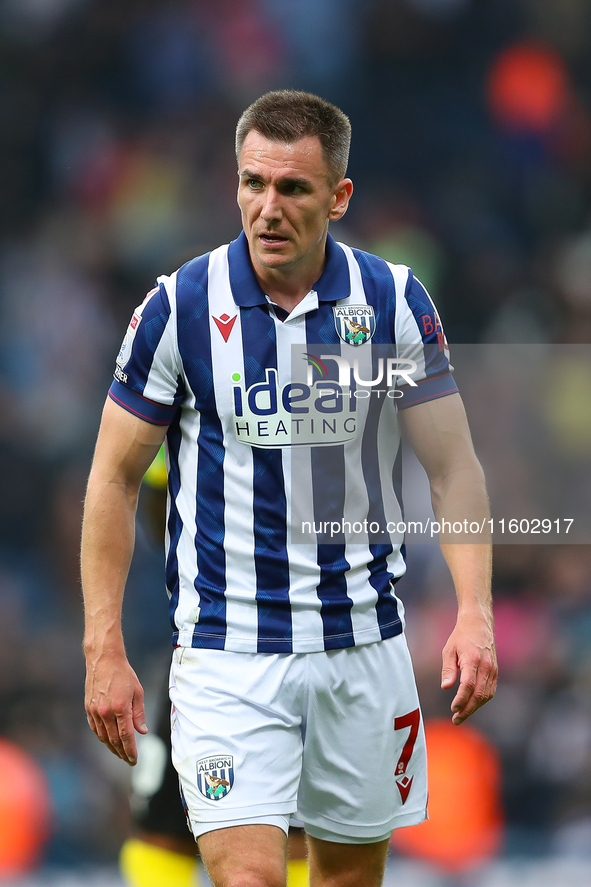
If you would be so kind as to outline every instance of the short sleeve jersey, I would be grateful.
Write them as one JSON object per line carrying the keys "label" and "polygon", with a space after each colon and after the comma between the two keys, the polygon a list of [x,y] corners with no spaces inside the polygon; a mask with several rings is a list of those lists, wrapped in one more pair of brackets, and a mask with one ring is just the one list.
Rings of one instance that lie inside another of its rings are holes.
{"label": "short sleeve jersey", "polygon": [[167,425],[168,504],[166,543],[166,580],[175,645],[224,649],[242,652],[309,652],[371,643],[403,631],[403,607],[393,588],[405,569],[403,534],[386,530],[402,518],[399,410],[456,392],[440,320],[431,299],[410,269],[328,239],[326,264],[320,279],[290,314],[270,302],[256,279],[243,232],[236,240],[188,263],[171,276],[162,277],[134,313],[118,356],[110,398],[146,422]]}

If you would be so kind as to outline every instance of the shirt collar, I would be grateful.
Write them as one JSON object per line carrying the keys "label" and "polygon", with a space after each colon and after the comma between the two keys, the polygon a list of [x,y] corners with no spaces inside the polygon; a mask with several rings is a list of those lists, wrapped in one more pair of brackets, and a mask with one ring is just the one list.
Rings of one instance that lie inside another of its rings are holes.
{"label": "shirt collar", "polygon": [[[228,255],[230,284],[235,303],[241,307],[250,307],[267,304],[267,299],[256,277],[251,263],[246,235],[243,230],[238,238],[229,244]],[[319,301],[333,301],[349,297],[351,290],[350,276],[347,259],[342,249],[328,233],[326,245],[326,263],[322,274],[312,288],[317,293]]]}

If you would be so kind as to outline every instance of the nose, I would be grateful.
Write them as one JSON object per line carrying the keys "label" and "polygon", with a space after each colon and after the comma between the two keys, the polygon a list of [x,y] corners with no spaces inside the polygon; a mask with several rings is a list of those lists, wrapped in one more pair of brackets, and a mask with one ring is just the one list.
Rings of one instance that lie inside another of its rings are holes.
{"label": "nose", "polygon": [[264,194],[261,216],[267,222],[280,219],[282,214],[280,202],[280,196],[274,187],[267,187]]}

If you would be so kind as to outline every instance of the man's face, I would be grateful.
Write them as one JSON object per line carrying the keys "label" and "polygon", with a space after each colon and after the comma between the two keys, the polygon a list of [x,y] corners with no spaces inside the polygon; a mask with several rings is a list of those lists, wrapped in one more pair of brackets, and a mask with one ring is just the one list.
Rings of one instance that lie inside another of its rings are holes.
{"label": "man's face", "polygon": [[350,179],[344,179],[331,187],[320,142],[317,137],[307,137],[290,144],[269,140],[253,129],[246,137],[239,159],[239,180],[238,201],[242,215],[242,220],[255,270],[264,277],[267,270],[306,271],[323,262],[326,233],[329,220],[339,219],[346,210],[352,187]]}

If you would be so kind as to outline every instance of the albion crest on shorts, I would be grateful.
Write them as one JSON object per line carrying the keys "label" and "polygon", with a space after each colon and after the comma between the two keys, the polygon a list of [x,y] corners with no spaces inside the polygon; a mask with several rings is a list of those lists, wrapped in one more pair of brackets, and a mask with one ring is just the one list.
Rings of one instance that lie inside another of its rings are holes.
{"label": "albion crest on shorts", "polygon": [[356,346],[364,344],[370,340],[375,332],[376,323],[373,305],[366,304],[364,305],[356,305],[334,306],[333,310],[336,330],[340,338],[348,344]]}
{"label": "albion crest on shorts", "polygon": [[233,755],[221,755],[204,758],[197,761],[197,786],[202,795],[210,800],[219,801],[229,793],[234,783]]}

